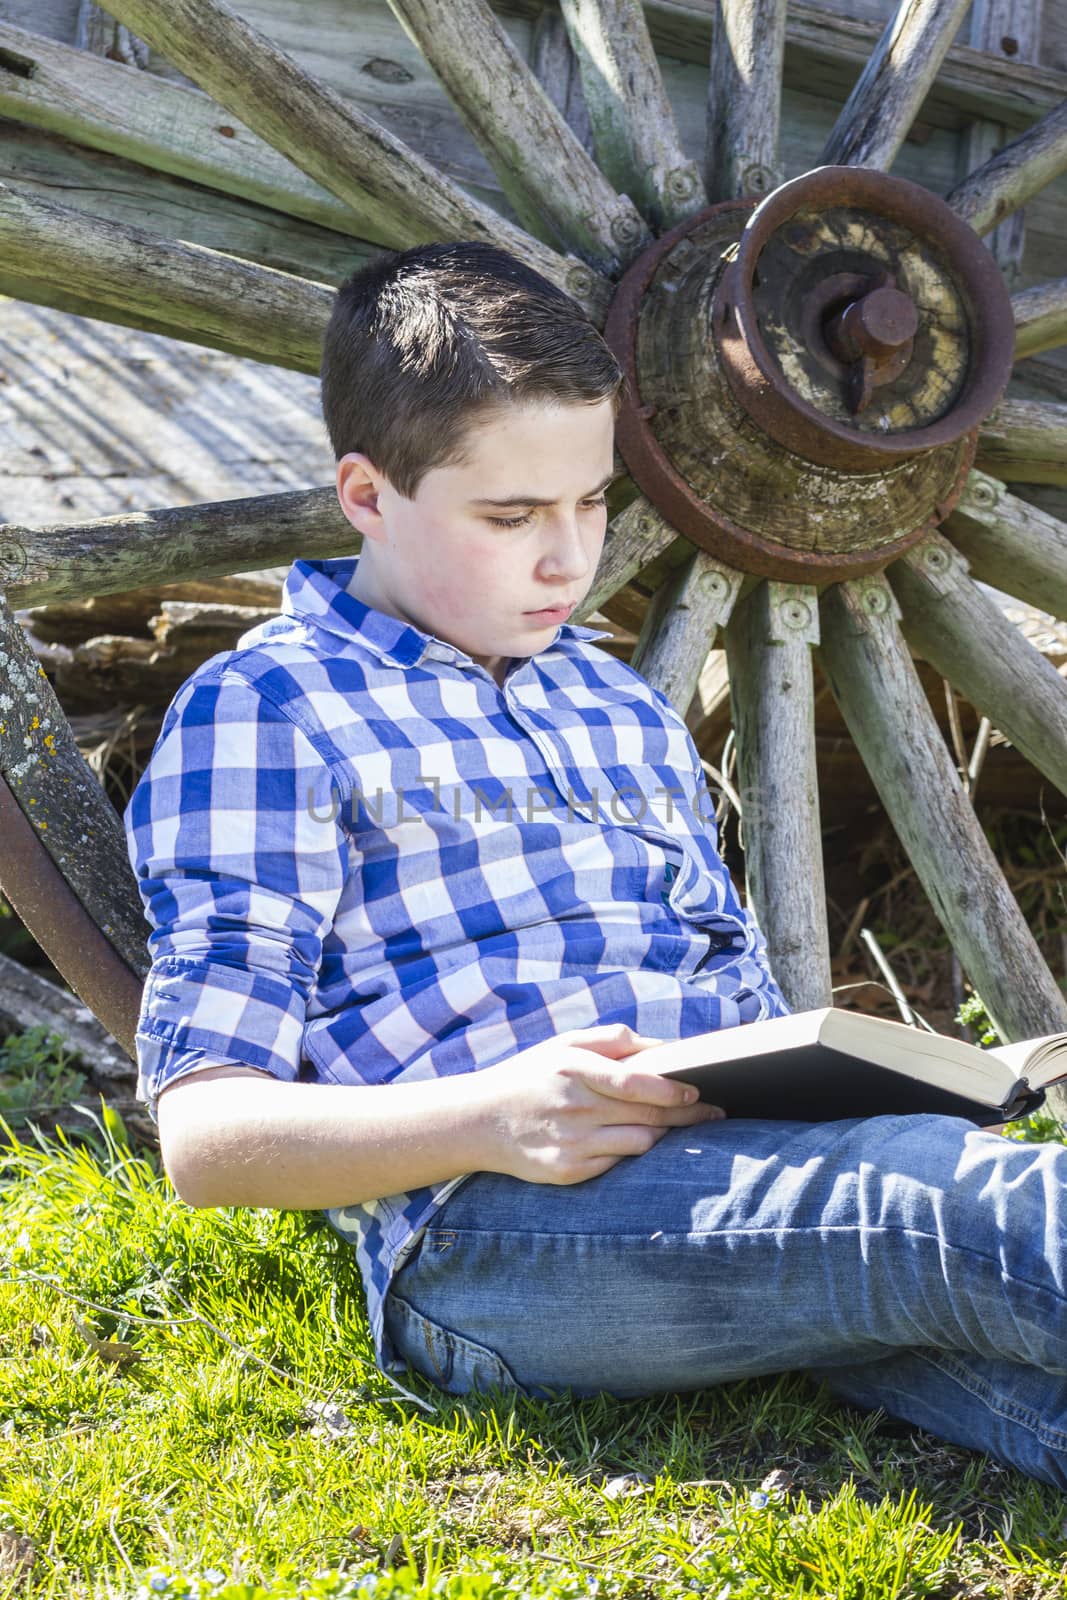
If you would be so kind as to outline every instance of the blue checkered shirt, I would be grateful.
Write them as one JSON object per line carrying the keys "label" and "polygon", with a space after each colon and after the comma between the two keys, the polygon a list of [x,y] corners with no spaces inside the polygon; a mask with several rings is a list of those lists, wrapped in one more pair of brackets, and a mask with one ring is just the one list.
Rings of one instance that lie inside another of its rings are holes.
{"label": "blue checkered shirt", "polygon": [[[713,809],[699,757],[683,717],[634,670],[595,644],[608,633],[568,624],[534,657],[513,660],[503,686],[459,648],[363,604],[350,590],[358,558],[295,561],[287,577],[281,611],[202,664],[171,700],[149,763],[124,813],[129,853],[152,932],[147,941],[151,962],[137,1027],[138,1095],[153,1114],[162,1087],[197,1068],[223,1063],[251,1065],[283,1079],[360,1086],[478,1070],[567,1029],[621,1021],[643,1034],[672,1039],[788,1012],[753,916],[741,906],[717,849]],[[325,1213],[354,1247],[365,1285],[376,1358],[384,1371],[405,1370],[383,1327],[383,1301],[391,1279],[462,1175],[446,1182]]]}

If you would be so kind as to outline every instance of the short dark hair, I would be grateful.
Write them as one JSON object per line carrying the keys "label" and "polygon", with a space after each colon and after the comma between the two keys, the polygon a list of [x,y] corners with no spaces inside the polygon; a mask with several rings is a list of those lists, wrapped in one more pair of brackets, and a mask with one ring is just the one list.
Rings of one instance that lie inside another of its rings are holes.
{"label": "short dark hair", "polygon": [[424,475],[435,467],[462,463],[466,438],[473,423],[510,405],[536,401],[594,404],[610,397],[618,411],[625,379],[615,356],[578,302],[507,251],[481,240],[423,244],[401,252],[389,251],[361,268],[339,287],[324,341],[321,373],[323,414],[336,459],[351,451],[364,452],[400,494],[412,499]]}

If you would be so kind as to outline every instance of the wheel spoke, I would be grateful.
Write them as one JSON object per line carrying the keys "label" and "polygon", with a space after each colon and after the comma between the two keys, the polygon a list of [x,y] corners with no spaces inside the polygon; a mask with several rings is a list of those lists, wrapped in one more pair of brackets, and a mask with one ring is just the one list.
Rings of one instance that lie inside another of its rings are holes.
{"label": "wheel spoke", "polygon": [[1067,1028],[1067,1004],[1050,972],[975,815],[924,692],[909,651],[898,629],[899,607],[883,574],[834,585],[823,596],[820,659],[835,697],[890,818],[961,963],[1002,1036],[1009,1040]]}
{"label": "wheel spoke", "polygon": [[1014,296],[1012,300],[1016,331],[1015,358],[1019,360],[1067,343],[1067,276],[1058,280],[1034,287]]}
{"label": "wheel spoke", "polygon": [[361,228],[397,249],[442,238],[486,238],[512,251],[586,305],[601,302],[596,274],[587,264],[566,258],[469,196],[385,128],[326,88],[220,0],[110,0],[108,10],[151,44],[268,143],[356,211]]}
{"label": "wheel spoke", "polygon": [[[547,218],[562,240],[598,270],[610,272],[623,266],[649,236],[643,220],[626,194],[619,195],[577,139],[512,42],[486,0],[388,0],[391,8],[418,46],[462,114],[470,130],[494,168],[504,190],[526,227],[537,234]],[[478,71],[470,64],[477,53]]]}
{"label": "wheel spoke", "polygon": [[639,495],[610,523],[592,588],[575,615],[575,620],[580,621],[599,610],[605,602],[626,585],[643,569],[674,546],[690,548],[689,541],[684,540],[643,495]]}
{"label": "wheel spoke", "polygon": [[204,248],[166,239],[23,194],[0,183],[0,239],[5,269],[40,284],[39,303],[48,304],[52,287],[62,294],[71,289],[90,303],[119,307],[150,319],[163,312],[171,329],[188,329],[214,345],[220,341],[255,359],[317,373],[319,369],[322,337],[333,304],[333,288]]}
{"label": "wheel spoke", "polygon": [[1047,658],[1028,641],[997,604],[969,577],[967,560],[942,535],[934,533],[886,570],[902,611],[902,627],[907,642],[1001,731],[1062,792],[1067,794],[1067,683]]}
{"label": "wheel spoke", "polygon": [[999,404],[980,429],[977,456],[977,467],[1001,480],[1037,483],[1067,484],[1067,405],[1031,401],[1009,400]]}
{"label": "wheel spoke", "polygon": [[873,167],[887,172],[903,143],[968,8],[969,0],[901,0],[841,113],[821,156],[822,164]]}
{"label": "wheel spoke", "polygon": [[640,0],[561,0],[562,11],[580,68],[586,104],[593,130],[599,165],[619,193],[628,194],[660,232],[676,224],[706,201],[699,170],[682,149],[673,110],[665,89]]}
{"label": "wheel spoke", "polygon": [[987,233],[1067,168],[1067,99],[1062,104],[953,189],[946,198],[949,205],[980,234]]}
{"label": "wheel spoke", "polygon": [[353,208],[325,190],[244,126],[233,125],[229,136],[219,137],[220,107],[206,94],[147,72],[132,72],[123,67],[0,21],[0,48],[22,62],[19,72],[0,72],[0,115],[149,167],[353,236],[370,239],[363,221]]}
{"label": "wheel spoke", "polygon": [[0,584],[16,608],[122,592],[144,586],[178,582],[194,573],[200,578],[219,577],[303,559],[325,559],[358,552],[363,539],[341,513],[333,486],[123,514],[78,523],[31,527],[5,523],[0,530]]}
{"label": "wheel spoke", "polygon": [[1026,501],[1010,494],[1001,482],[973,471],[956,509],[945,525],[945,532],[968,560],[974,577],[1043,611],[1067,620],[1067,525]]}
{"label": "wheel spoke", "polygon": [[781,85],[785,35],[786,0],[720,0],[712,37],[706,122],[705,187],[715,201],[767,194],[782,181],[778,155]]}
{"label": "wheel spoke", "polygon": [[734,724],[737,732],[739,785],[742,800],[748,901],[766,938],[771,968],[794,1011],[833,1004],[815,750],[811,645],[818,644],[818,610],[815,587],[763,581],[741,601],[725,631]]}
{"label": "wheel spoke", "polygon": [[683,717],[687,714],[702,670],[719,628],[727,622],[739,593],[743,575],[702,551],[696,551],[664,580],[647,609],[643,625],[630,664],[667,697]]}

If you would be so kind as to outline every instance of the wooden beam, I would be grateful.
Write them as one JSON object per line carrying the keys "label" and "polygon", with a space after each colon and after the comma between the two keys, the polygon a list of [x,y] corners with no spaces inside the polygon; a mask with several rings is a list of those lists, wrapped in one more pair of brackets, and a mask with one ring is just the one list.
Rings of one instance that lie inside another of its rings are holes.
{"label": "wooden beam", "polygon": [[1067,102],[1066,98],[1063,103],[952,190],[946,198],[949,205],[980,234],[986,233],[1067,169]]}
{"label": "wooden beam", "polygon": [[913,651],[927,661],[1051,781],[1067,795],[1067,681],[1006,616],[1001,608],[970,576],[966,559],[941,533],[934,532],[885,570],[902,610],[902,632]]}
{"label": "wooden beam", "polygon": [[152,319],[161,318],[173,329],[189,329],[202,340],[224,342],[252,357],[312,372],[319,371],[321,342],[334,299],[334,289],[217,252],[104,221],[73,209],[19,193],[0,183],[0,240],[5,270],[26,279],[55,284],[90,303],[115,306]]}
{"label": "wooden beam", "polygon": [[748,902],[766,939],[771,968],[792,1010],[813,1009],[833,1004],[814,734],[812,648],[818,641],[818,605],[814,587],[762,581],[737,606],[725,630],[732,710],[738,749],[738,787],[741,794]]}
{"label": "wooden beam", "polygon": [[787,0],[720,0],[719,18],[712,36],[706,124],[704,177],[707,193],[719,201],[767,194],[782,182],[783,172],[779,157],[779,126]]}
{"label": "wooden beam", "polygon": [[969,562],[975,578],[1061,619],[1067,619],[1067,524],[1026,501],[1009,493],[1002,482],[973,470],[954,513],[944,525],[945,532]]}
{"label": "wooden beam", "polygon": [[822,597],[821,664],[873,782],[954,950],[1002,1036],[1009,1041],[1067,1029],[1067,1004],[1036,943],[971,806],[898,627],[899,609],[888,580],[880,574],[831,586]]}
{"label": "wooden beam", "polygon": [[1067,276],[1029,289],[1013,296],[1012,302],[1016,331],[1015,357],[1017,361],[1067,343]]}
{"label": "wooden beam", "polygon": [[342,514],[332,487],[121,514],[79,523],[28,527],[15,524],[0,525],[0,589],[16,609],[56,602],[124,592],[146,586],[178,582],[195,572],[198,579],[213,578],[303,559],[322,559],[358,553],[363,539]]}
{"label": "wooden beam", "polygon": [[1067,485],[1067,404],[1017,400],[1001,401],[980,428],[976,465],[999,480]]}
{"label": "wooden beam", "polygon": [[[146,942],[150,929],[145,922],[130,868],[121,821],[97,778],[78,749],[67,718],[44,671],[37,662],[23,628],[14,618],[5,597],[0,593],[0,771],[26,821],[87,912],[134,971],[144,973],[148,966]],[[42,921],[49,921],[49,909],[42,907]]]}
{"label": "wooden beam", "polygon": [[660,232],[669,229],[707,201],[698,166],[685,154],[639,0],[561,0],[562,12],[581,73],[585,101],[592,126],[599,166],[617,191],[629,195]]}
{"label": "wooden beam", "polygon": [[888,22],[877,45],[847,101],[826,144],[821,159],[822,164],[859,166],[888,172],[938,73],[939,67],[960,26],[970,0],[899,0],[895,15]]}
{"label": "wooden beam", "polygon": [[201,185],[257,203],[347,235],[382,243],[361,230],[364,222],[353,208],[320,186],[201,91],[76,50],[0,21],[0,50],[21,62],[19,71],[0,71],[0,115]]}
{"label": "wooden beam", "polygon": [[592,310],[602,310],[606,287],[592,268],[537,241],[496,212],[473,199],[379,123],[326,88],[220,0],[109,0],[108,9],[271,145],[357,212],[361,231],[398,249],[439,239],[486,238],[513,252]]}
{"label": "wooden beam", "polygon": [[686,716],[695,694],[700,675],[719,628],[726,624],[739,593],[743,575],[702,551],[694,550],[691,556],[663,580],[647,608],[640,633],[629,664],[670,700],[682,717]]}
{"label": "wooden beam", "polygon": [[0,1026],[20,1033],[39,1026],[60,1036],[64,1046],[92,1076],[97,1087],[113,1091],[120,1090],[133,1097],[136,1088],[137,1070],[127,1053],[117,1047],[114,1038],[96,1017],[86,1014],[86,1008],[76,996],[41,974],[0,952]]}

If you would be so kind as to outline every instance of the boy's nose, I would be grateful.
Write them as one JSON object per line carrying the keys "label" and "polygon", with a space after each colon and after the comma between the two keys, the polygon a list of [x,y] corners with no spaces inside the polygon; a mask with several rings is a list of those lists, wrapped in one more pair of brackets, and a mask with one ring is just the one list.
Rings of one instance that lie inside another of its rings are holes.
{"label": "boy's nose", "polygon": [[576,515],[564,513],[554,520],[542,559],[542,566],[547,572],[574,579],[583,577],[589,570],[590,556],[587,546],[587,539]]}

